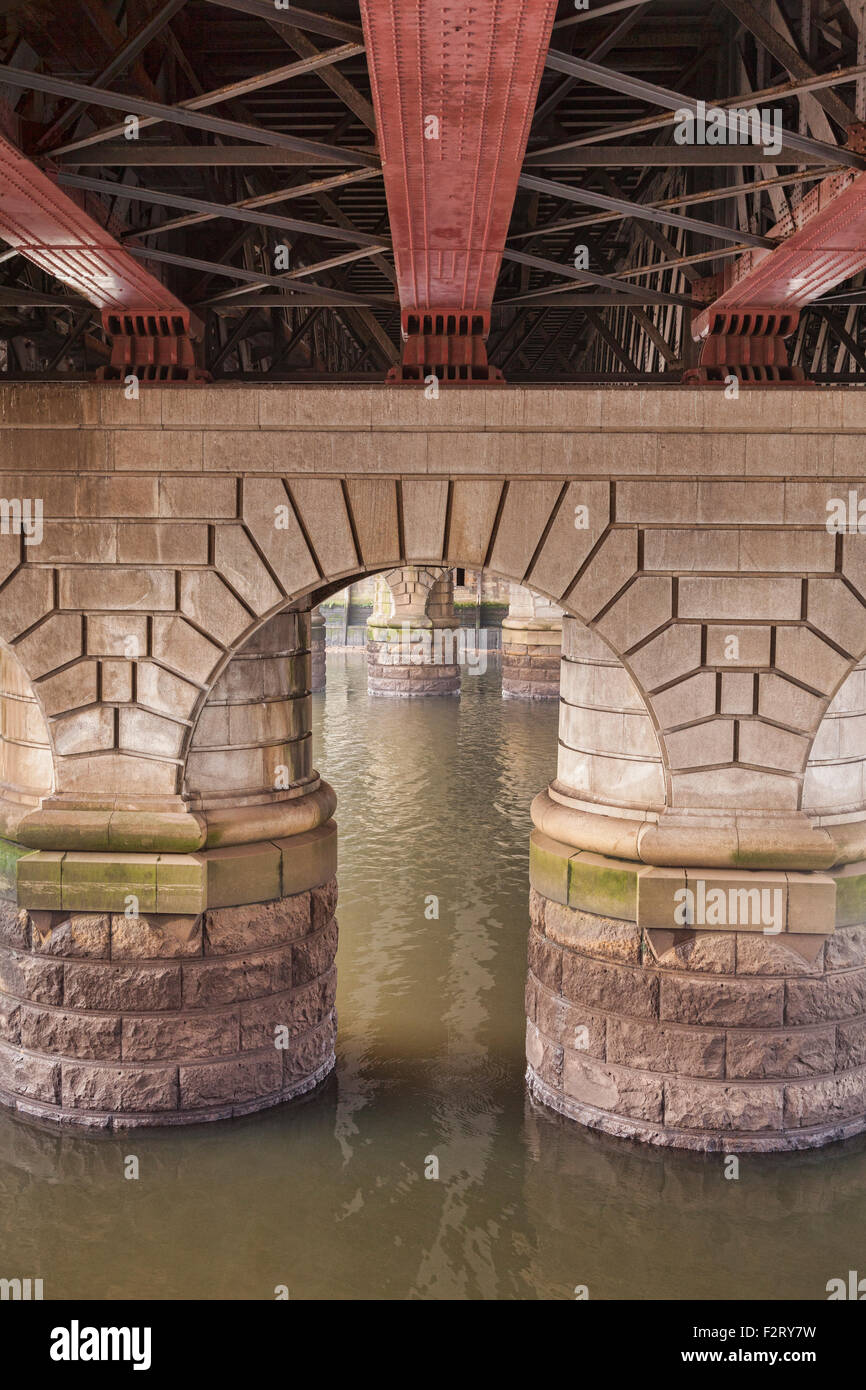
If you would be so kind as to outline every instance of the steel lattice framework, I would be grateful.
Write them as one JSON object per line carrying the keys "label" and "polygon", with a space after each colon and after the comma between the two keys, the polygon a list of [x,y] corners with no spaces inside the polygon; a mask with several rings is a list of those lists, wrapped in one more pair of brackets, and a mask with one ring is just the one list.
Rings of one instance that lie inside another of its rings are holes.
{"label": "steel lattice framework", "polygon": [[447,379],[556,382],[718,380],[733,371],[746,380],[866,380],[866,2],[860,0],[600,0],[578,10],[572,0],[305,0],[79,0],[59,11],[55,0],[4,0],[0,5],[0,294],[0,370],[12,379],[138,372],[144,379],[421,380],[430,370]]}

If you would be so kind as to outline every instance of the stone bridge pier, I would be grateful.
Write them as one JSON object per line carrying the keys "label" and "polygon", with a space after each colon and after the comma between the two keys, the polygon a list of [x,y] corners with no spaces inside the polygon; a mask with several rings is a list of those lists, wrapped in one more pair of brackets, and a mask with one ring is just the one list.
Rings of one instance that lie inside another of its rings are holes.
{"label": "stone bridge pier", "polygon": [[455,613],[453,575],[449,569],[405,565],[377,577],[374,608],[367,625],[368,689],[372,694],[410,697],[426,695],[460,695],[460,683],[457,640],[459,620]]}
{"label": "stone bridge pier", "polygon": [[557,699],[560,692],[560,656],[562,637],[562,614],[559,608],[542,597],[520,586],[512,585],[508,614],[502,623],[502,692],[505,697],[515,696],[534,699]]}
{"label": "stone bridge pier", "polygon": [[[729,1152],[811,1147],[858,1132],[866,1126],[866,946],[864,908],[866,828],[861,814],[866,667],[855,667],[828,706],[813,687],[832,687],[843,668],[837,653],[801,627],[671,627],[635,652],[627,669],[595,631],[566,616],[564,626],[558,778],[533,803],[527,1049],[529,1087],[539,1100],[595,1129],[679,1147]],[[763,758],[775,770],[738,772],[731,755],[758,731],[739,717],[769,715]],[[669,686],[671,673],[739,638],[729,674],[698,671]],[[798,732],[822,713],[814,741]],[[768,660],[773,651],[776,674],[750,669]],[[677,770],[703,759],[701,772]],[[808,668],[812,691],[801,683]]]}
{"label": "stone bridge pier", "polygon": [[[27,855],[20,843],[6,848],[6,885],[17,864],[17,900],[0,900],[0,1095],[27,1115],[96,1127],[194,1122],[244,1114],[294,1097],[317,1085],[333,1066],[335,1037],[336,859],[335,795],[312,769],[310,724],[311,616],[308,602],[269,618],[218,671],[191,727],[198,691],[145,659],[147,638],[129,614],[88,635],[92,650],[116,653],[101,662],[115,699],[126,667],[125,694],[143,678],[149,702],[163,711],[144,719],[142,734],[163,765],[132,767],[124,752],[97,759],[99,789],[84,795],[56,787],[53,795],[33,796],[51,785],[49,732],[13,654],[0,659],[6,777],[7,833],[44,850]],[[68,751],[97,739],[105,704],[91,707]],[[179,795],[158,787],[186,743]],[[190,631],[180,638],[189,655]]]}
{"label": "stone bridge pier", "polygon": [[333,1065],[336,866],[335,794],[316,774],[310,734],[312,608],[363,575],[428,574],[479,568],[535,591],[564,612],[557,774],[533,804],[527,1046],[529,1086],[537,1099],[584,1124],[645,1141],[723,1151],[811,1147],[866,1129],[866,534],[860,531],[864,393],[780,388],[730,399],[715,390],[446,391],[434,402],[413,391],[230,388],[154,389],[129,402],[120,388],[31,385],[0,390],[0,496],[32,502],[39,528],[0,531],[0,1100],[38,1118],[105,1127],[209,1120],[274,1104],[315,1086]]}

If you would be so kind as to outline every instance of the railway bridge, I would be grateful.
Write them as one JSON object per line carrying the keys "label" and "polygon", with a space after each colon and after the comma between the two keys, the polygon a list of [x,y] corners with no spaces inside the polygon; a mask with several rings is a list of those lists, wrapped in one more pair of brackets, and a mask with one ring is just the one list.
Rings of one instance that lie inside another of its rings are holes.
{"label": "railway bridge", "polygon": [[310,609],[357,578],[407,565],[481,568],[529,587],[565,610],[557,777],[533,803],[527,1053],[529,1085],[541,1101],[591,1126],[656,1142],[729,1150],[811,1146],[866,1127],[866,535],[859,525],[866,396],[855,390],[791,387],[729,395],[710,387],[449,389],[436,398],[387,387],[173,387],[127,395],[114,384],[26,384],[2,388],[2,494],[32,520],[0,538],[5,892],[0,960],[2,1098],[26,1114],[101,1127],[211,1119],[257,1109],[312,1088],[334,1065],[336,793],[317,776],[310,730]]}
{"label": "railway bridge", "polygon": [[[314,1088],[335,1064],[336,792],[319,778],[311,735],[315,606],[362,576],[387,575],[412,620],[448,627],[449,569],[484,570],[532,590],[563,625],[557,777],[533,802],[527,1025],[527,1082],[537,1100],[586,1125],[656,1143],[726,1151],[811,1147],[866,1129],[866,288],[866,10],[860,0],[625,0],[579,7],[570,0],[308,0],[78,0],[62,17],[41,0],[0,4],[0,831],[0,1099],[28,1116],[106,1128],[215,1119],[266,1107]],[[385,613],[376,629],[382,689],[392,645]],[[405,570],[423,570],[430,617]]]}

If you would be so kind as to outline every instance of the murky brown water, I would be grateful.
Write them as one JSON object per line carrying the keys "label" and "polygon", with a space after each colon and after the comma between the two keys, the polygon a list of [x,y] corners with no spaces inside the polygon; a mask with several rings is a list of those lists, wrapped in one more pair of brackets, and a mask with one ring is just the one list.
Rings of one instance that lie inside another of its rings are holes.
{"label": "murky brown water", "polygon": [[[572,1299],[579,1284],[594,1298],[824,1298],[827,1279],[865,1268],[866,1138],[814,1154],[740,1158],[740,1180],[725,1180],[723,1158],[654,1150],[590,1134],[527,1102],[523,1081],[523,1008],[529,804],[555,766],[556,709],[500,699],[498,672],[465,681],[462,701],[367,699],[364,653],[330,655],[327,700],[317,697],[317,764],[340,794],[340,1029],[337,1071],[322,1090],[298,1105],[224,1124],[108,1137],[46,1131],[0,1113],[0,1277],[42,1277],[47,1298],[271,1299],[280,1284],[296,1299]],[[123,1179],[124,1157],[139,1156],[140,1180]],[[428,895],[439,898],[439,920],[424,918]],[[439,1161],[439,1180],[424,1178],[426,1159]]]}

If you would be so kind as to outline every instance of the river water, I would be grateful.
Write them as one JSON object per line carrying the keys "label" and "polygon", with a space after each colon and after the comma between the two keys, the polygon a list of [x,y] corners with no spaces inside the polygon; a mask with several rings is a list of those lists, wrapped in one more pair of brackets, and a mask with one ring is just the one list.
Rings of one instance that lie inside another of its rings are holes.
{"label": "river water", "polygon": [[[726,1178],[724,1157],[656,1150],[590,1133],[529,1102],[522,1079],[529,803],[555,770],[557,712],[552,704],[501,699],[498,670],[465,678],[461,700],[368,698],[364,653],[329,653],[327,697],[315,696],[316,764],[340,795],[339,1032],[337,1070],[319,1091],[295,1105],[223,1124],[110,1136],[59,1133],[0,1112],[0,1277],[43,1278],[46,1298],[272,1299],[282,1285],[293,1299],[567,1299],[586,1288],[590,1299],[824,1299],[827,1279],[866,1269],[863,1233],[866,1190],[866,1138],[811,1154],[741,1156],[738,1179]],[[124,1178],[125,1159],[139,1158],[139,1179]]]}

